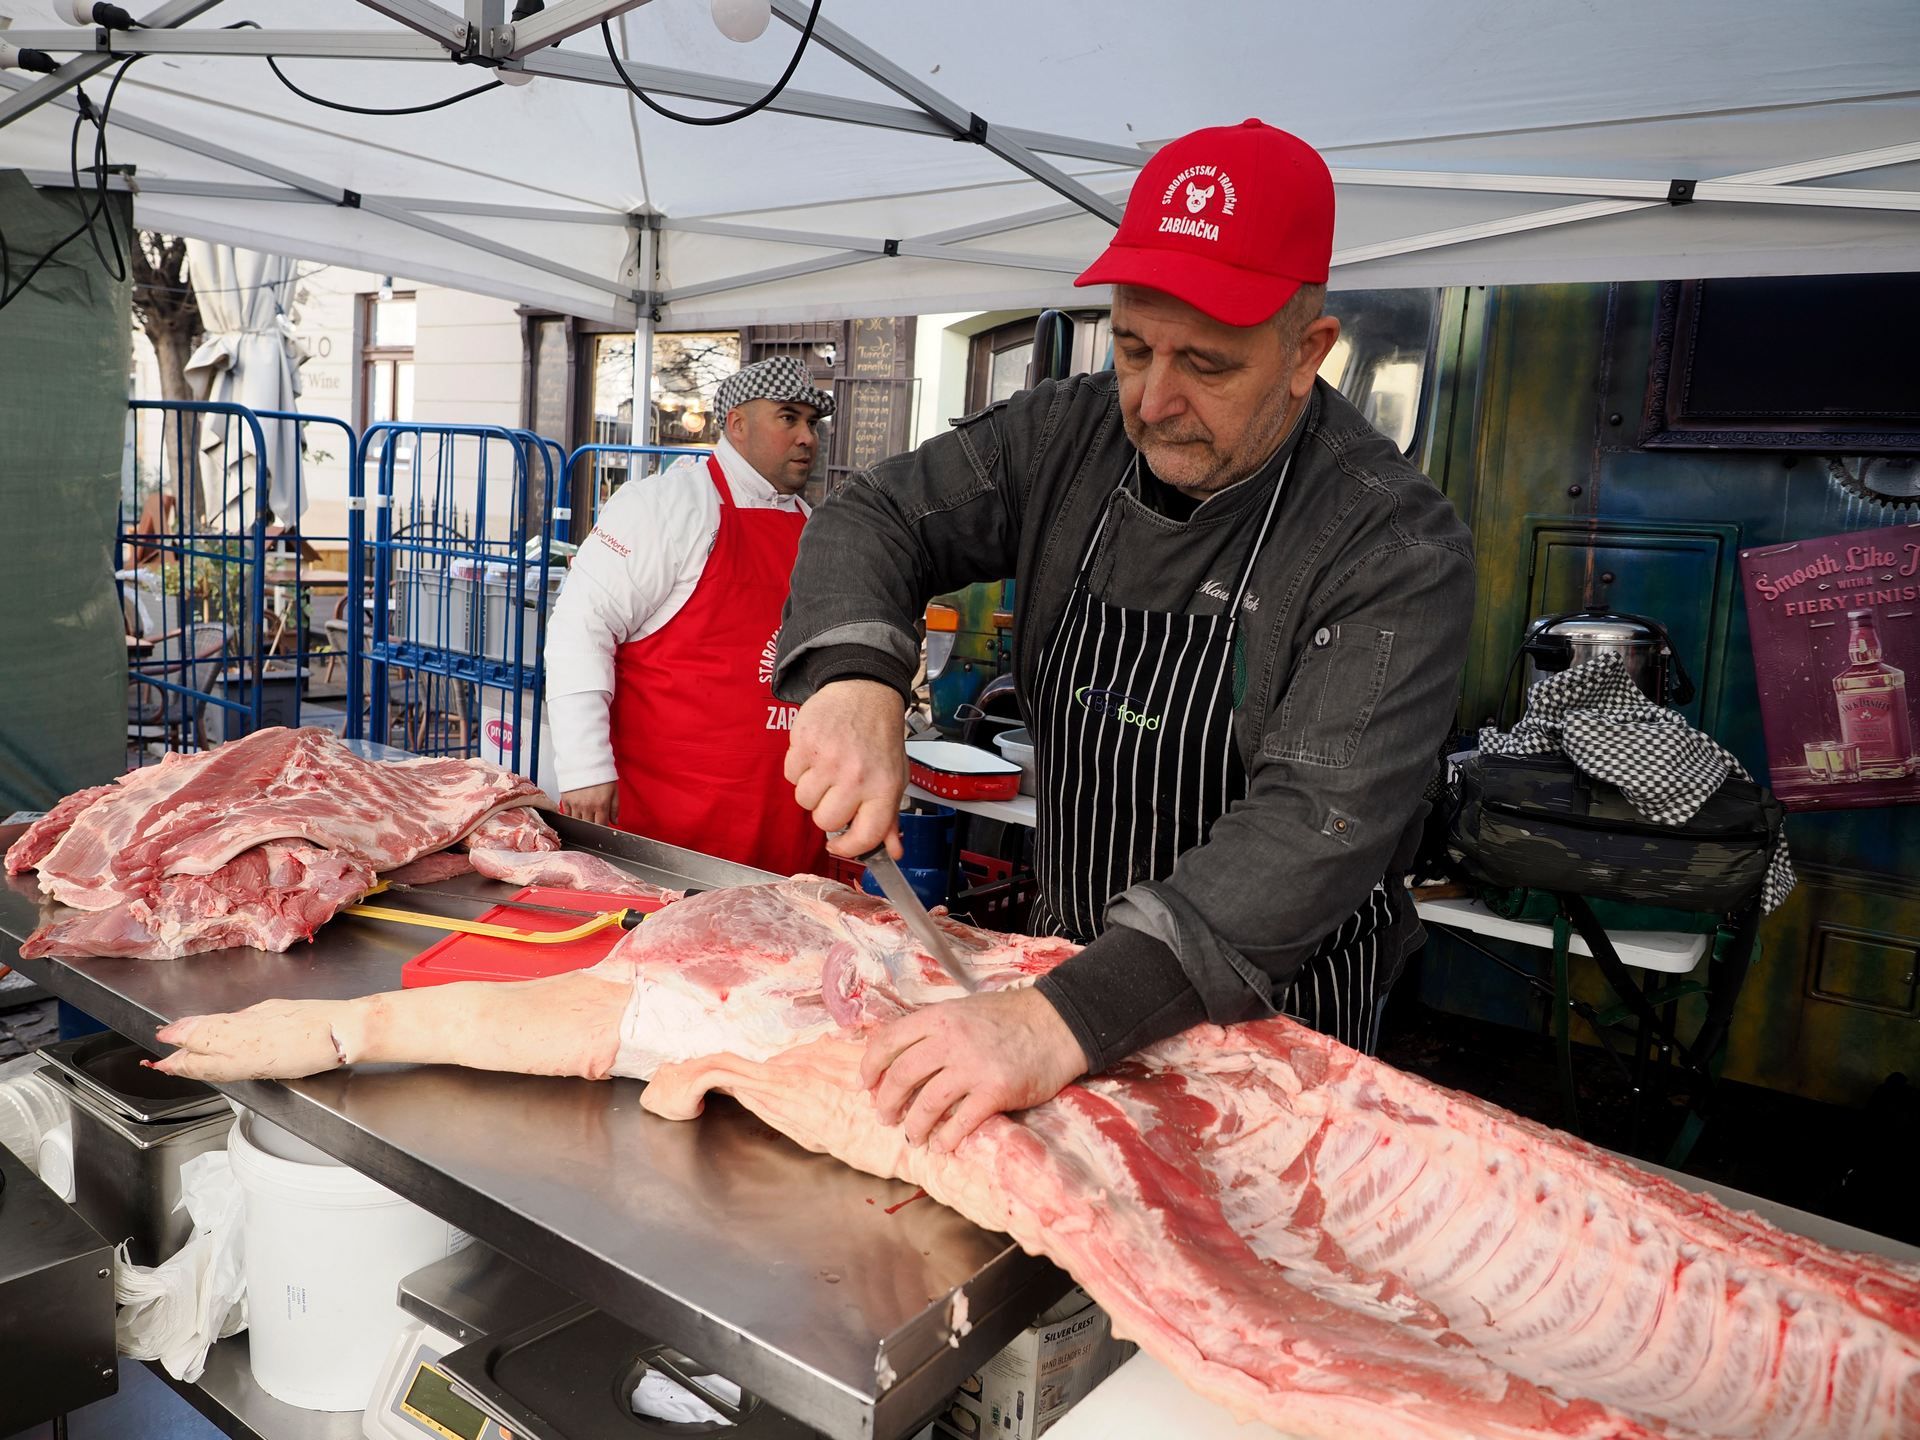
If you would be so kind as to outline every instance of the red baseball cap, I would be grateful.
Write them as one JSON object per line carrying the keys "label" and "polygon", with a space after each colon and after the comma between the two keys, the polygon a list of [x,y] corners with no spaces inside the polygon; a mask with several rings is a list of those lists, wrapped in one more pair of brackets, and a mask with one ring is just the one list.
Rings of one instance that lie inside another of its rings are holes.
{"label": "red baseball cap", "polygon": [[1322,156],[1299,138],[1252,118],[1239,125],[1198,130],[1167,143],[1148,160],[1132,188],[1117,234],[1102,255],[1076,279],[1076,285],[1125,284],[1163,291],[1228,325],[1249,326],[1269,319],[1302,284],[1327,282],[1334,224],[1334,186]]}

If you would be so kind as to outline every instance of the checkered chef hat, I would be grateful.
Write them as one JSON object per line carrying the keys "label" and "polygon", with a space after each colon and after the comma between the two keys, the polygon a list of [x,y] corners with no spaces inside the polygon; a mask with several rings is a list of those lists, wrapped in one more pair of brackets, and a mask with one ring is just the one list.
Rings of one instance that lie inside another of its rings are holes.
{"label": "checkered chef hat", "polygon": [[739,370],[721,383],[716,392],[716,409],[723,419],[736,407],[756,399],[803,403],[815,407],[821,420],[835,412],[832,394],[814,387],[809,371],[797,360],[789,356],[775,356]]}

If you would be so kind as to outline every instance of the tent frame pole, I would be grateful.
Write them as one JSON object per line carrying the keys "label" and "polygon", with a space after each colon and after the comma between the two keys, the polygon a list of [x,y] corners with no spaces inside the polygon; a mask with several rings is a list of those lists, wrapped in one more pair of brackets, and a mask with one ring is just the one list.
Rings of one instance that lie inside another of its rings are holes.
{"label": "tent frame pole", "polygon": [[518,58],[547,47],[562,39],[646,4],[649,0],[560,0],[553,5],[526,20],[499,31],[497,47],[490,52],[502,59]]}
{"label": "tent frame pole", "polygon": [[[1331,263],[1337,268],[1477,240],[1495,238],[1654,208],[1667,203],[1663,200],[1598,201],[1530,212],[1520,215],[1335,251]],[[1920,158],[1920,143],[1908,143],[1731,175],[1700,184],[1728,184],[1747,188],[1785,186],[1805,180],[1907,163]]]}
{"label": "tent frame pole", "polygon": [[446,9],[428,0],[357,0],[361,5],[434,39],[449,50],[464,53],[476,45],[478,38],[465,16]]}
{"label": "tent frame pole", "polygon": [[75,50],[116,60],[143,54],[365,59],[448,63],[449,51],[432,38],[389,31],[328,30],[164,30],[114,31],[103,29],[69,29],[7,32],[10,43],[53,52]]}
{"label": "tent frame pole", "polygon": [[[1012,166],[1110,224],[1119,225],[1120,208],[1042,158],[1008,131],[997,130],[981,117],[928,85],[823,17],[815,20],[811,40],[940,120],[955,137],[977,142]],[[812,7],[801,0],[772,0],[773,13],[797,30],[805,26]]]}
{"label": "tent frame pole", "polygon": [[[0,101],[0,129],[61,95],[112,65],[113,55],[94,53],[79,56],[62,64],[56,73],[42,77]],[[141,19],[142,26],[153,31],[175,27],[213,8],[219,0],[170,0]],[[19,40],[10,38],[9,43],[19,44]]]}
{"label": "tent frame pole", "polygon": [[[647,446],[654,444],[651,399],[653,380],[653,344],[658,313],[651,304],[642,304],[635,323],[631,437],[634,444]],[[659,216],[650,213],[632,216],[639,229],[639,270],[642,285],[647,292],[658,294]]]}
{"label": "tent frame pole", "polygon": [[[124,128],[251,173],[259,174],[306,192],[332,204],[348,206],[527,267],[633,303],[637,298],[632,289],[601,275],[577,269],[426,217],[380,199],[359,195],[267,161],[262,160],[116,109],[113,122]],[[71,97],[62,95],[57,102],[70,110],[79,108]],[[0,84],[14,83],[11,76],[0,72]]]}

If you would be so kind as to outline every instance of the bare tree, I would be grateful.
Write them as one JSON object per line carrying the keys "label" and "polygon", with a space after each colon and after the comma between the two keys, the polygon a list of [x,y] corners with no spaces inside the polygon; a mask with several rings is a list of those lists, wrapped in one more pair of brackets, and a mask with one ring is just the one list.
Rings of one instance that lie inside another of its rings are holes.
{"label": "bare tree", "polygon": [[[186,376],[186,363],[204,336],[199,307],[190,274],[185,239],[140,229],[131,248],[132,312],[151,344],[157,359],[163,399],[186,402],[198,399]],[[198,419],[188,414],[183,424],[169,423],[163,430],[168,442],[179,443],[182,451],[172,458],[187,482],[193,513],[187,520],[195,529],[204,512],[205,503],[198,463]]]}

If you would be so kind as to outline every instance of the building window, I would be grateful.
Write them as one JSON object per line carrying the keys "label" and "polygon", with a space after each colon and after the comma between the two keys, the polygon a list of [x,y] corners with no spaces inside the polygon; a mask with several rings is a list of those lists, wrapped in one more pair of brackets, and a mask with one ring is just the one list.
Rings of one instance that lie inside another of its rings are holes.
{"label": "building window", "polygon": [[363,427],[384,421],[411,421],[414,417],[414,352],[416,329],[416,296],[411,293],[393,293],[389,299],[373,295],[362,296],[361,423]]}
{"label": "building window", "polygon": [[1054,379],[1111,368],[1111,325],[1107,313],[1098,311],[1045,311],[1040,315],[1007,322],[973,337],[968,358],[966,409],[971,414],[1046,379]]}
{"label": "building window", "polygon": [[742,367],[741,335],[736,331],[724,332],[667,332],[654,337],[651,404],[654,412],[654,444],[670,447],[711,447],[718,441],[724,417],[715,414],[715,399],[719,384]]}
{"label": "building window", "polygon": [[969,355],[967,411],[972,413],[1027,388],[1028,371],[1034,356],[1035,320],[1028,317],[1001,325],[973,337]]}
{"label": "building window", "polygon": [[1427,289],[1339,290],[1328,295],[1325,309],[1341,320],[1342,332],[1320,370],[1320,376],[1356,405],[1365,418],[1408,455],[1417,448],[1427,386],[1430,378],[1440,313],[1440,291]]}

